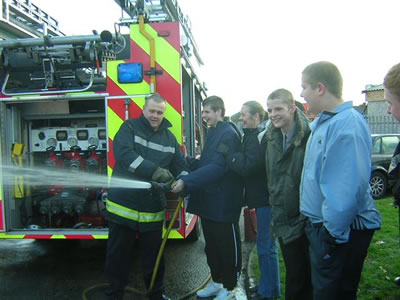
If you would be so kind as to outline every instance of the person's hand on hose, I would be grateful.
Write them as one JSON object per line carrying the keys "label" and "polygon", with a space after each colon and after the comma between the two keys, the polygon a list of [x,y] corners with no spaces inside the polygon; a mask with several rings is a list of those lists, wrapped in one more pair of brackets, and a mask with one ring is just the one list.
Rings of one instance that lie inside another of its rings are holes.
{"label": "person's hand on hose", "polygon": [[158,183],[163,183],[172,184],[173,180],[174,182],[174,177],[170,172],[169,170],[159,167],[158,166],[154,172],[153,172],[151,180]]}
{"label": "person's hand on hose", "polygon": [[184,181],[182,179],[178,179],[175,183],[172,184],[172,188],[171,192],[175,193],[179,193],[184,190]]}

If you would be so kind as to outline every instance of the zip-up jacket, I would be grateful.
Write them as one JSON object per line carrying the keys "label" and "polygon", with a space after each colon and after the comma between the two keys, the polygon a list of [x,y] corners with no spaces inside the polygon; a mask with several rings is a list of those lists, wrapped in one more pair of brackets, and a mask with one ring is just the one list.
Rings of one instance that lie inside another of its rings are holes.
{"label": "zip-up jacket", "polygon": [[109,193],[106,207],[107,213],[107,219],[119,224],[123,224],[128,226],[135,230],[142,232],[156,230],[161,227],[164,219],[164,211],[165,195],[163,191],[155,189],[148,189],[122,188],[118,187],[118,182],[115,178],[120,178],[147,181],[151,181],[152,175],[157,167],[169,169],[174,176],[180,176],[188,174],[185,162],[179,146],[174,135],[167,129],[172,126],[169,121],[164,118],[157,131],[154,131],[147,119],[142,115],[141,117],[127,120],[122,124],[113,141],[113,148],[115,160]]}
{"label": "zip-up jacket", "polygon": [[381,217],[375,206],[369,182],[371,173],[371,154],[372,142],[369,127],[363,115],[353,109],[352,102],[345,102],[331,112],[324,112],[311,124],[312,134],[308,142],[302,177],[301,192],[301,212],[310,219],[312,223],[322,223],[337,243],[344,243],[348,241],[351,229],[358,230],[379,229],[381,224]]}
{"label": "zip-up jacket", "polygon": [[188,159],[190,169],[192,171],[189,175],[182,177],[185,185],[185,189],[190,195],[188,206],[188,211],[203,218],[222,223],[230,223],[238,221],[243,203],[243,187],[241,177],[229,169],[226,163],[225,158],[222,154],[216,151],[217,146],[222,143],[229,147],[234,152],[240,151],[241,143],[240,135],[235,129],[233,124],[228,122],[218,122],[216,127],[209,129],[201,156],[200,160]]}
{"label": "zip-up jacket", "polygon": [[269,205],[267,184],[265,166],[265,152],[266,142],[260,143],[259,139],[260,129],[258,128],[243,128],[244,133],[241,151],[228,155],[227,162],[230,169],[242,176],[245,189],[245,202],[249,208],[257,208],[267,206]]}
{"label": "zip-up jacket", "polygon": [[400,198],[400,141],[397,145],[390,164],[388,173],[392,176],[394,176],[396,179],[395,183],[392,188],[392,194],[394,199],[398,202],[399,202]]}
{"label": "zip-up jacket", "polygon": [[283,243],[287,244],[301,237],[304,233],[304,229],[306,222],[305,216],[301,215],[299,210],[300,200],[299,193],[301,176],[303,165],[303,161],[307,140],[311,132],[309,126],[306,116],[297,108],[294,115],[296,130],[286,151],[283,151],[283,136],[280,128],[275,128],[272,122],[269,126],[265,136],[266,140],[266,168],[268,184],[269,196],[272,217],[271,224],[273,234],[277,237],[282,239]]}

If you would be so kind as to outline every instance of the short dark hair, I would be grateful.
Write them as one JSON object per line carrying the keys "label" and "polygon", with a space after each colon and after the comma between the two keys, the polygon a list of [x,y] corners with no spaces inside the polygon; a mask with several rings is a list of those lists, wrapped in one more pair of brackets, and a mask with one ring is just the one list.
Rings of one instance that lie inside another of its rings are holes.
{"label": "short dark hair", "polygon": [[343,79],[337,67],[333,64],[329,62],[325,61],[321,61],[309,65],[304,69],[302,73],[305,77],[304,80],[309,84],[310,84],[313,89],[316,88],[317,84],[321,83],[325,85],[330,93],[341,100],[342,97]]}
{"label": "short dark hair", "polygon": [[259,102],[255,101],[247,101],[242,105],[247,107],[250,114],[253,116],[257,113],[258,113],[260,117],[260,121],[263,121],[266,113],[262,106]]}
{"label": "short dark hair", "polygon": [[286,89],[282,88],[274,91],[269,95],[267,100],[271,100],[278,99],[282,100],[283,102],[289,106],[295,104],[295,101],[291,92]]}
{"label": "short dark hair", "polygon": [[225,111],[224,102],[221,97],[215,96],[210,96],[203,100],[202,106],[208,106],[215,112],[220,109],[221,111],[221,117],[224,117],[225,115]]}
{"label": "short dark hair", "polygon": [[400,96],[400,62],[392,67],[391,68],[386,75],[384,79],[384,87],[390,91],[390,93],[394,94],[395,95]]}
{"label": "short dark hair", "polygon": [[157,103],[166,103],[166,100],[159,95],[158,93],[155,93],[145,97],[145,102],[144,107],[146,107],[146,106],[150,100],[151,100]]}

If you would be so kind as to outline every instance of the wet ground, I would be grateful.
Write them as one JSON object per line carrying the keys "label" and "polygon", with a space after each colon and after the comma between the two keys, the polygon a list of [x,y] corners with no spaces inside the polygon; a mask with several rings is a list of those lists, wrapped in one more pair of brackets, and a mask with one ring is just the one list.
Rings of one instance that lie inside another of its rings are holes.
{"label": "wet ground", "polygon": [[[105,282],[103,271],[106,241],[100,240],[0,240],[0,299],[13,300],[30,299],[28,300],[81,299],[85,290]],[[201,285],[208,276],[209,272],[204,253],[204,242],[202,238],[196,242],[191,242],[179,240],[169,240],[165,249],[166,272],[165,279],[166,294],[174,300],[180,299]],[[130,285],[139,290],[145,290],[140,271],[140,258],[136,249],[133,254],[134,258],[131,275]],[[243,242],[243,266],[246,267],[250,252],[254,246],[254,242]],[[104,287],[99,287],[88,292],[87,299],[91,300],[103,299]],[[128,293],[124,299],[142,299],[138,294]],[[186,299],[197,299],[193,296]],[[244,290],[242,299],[245,299]]]}

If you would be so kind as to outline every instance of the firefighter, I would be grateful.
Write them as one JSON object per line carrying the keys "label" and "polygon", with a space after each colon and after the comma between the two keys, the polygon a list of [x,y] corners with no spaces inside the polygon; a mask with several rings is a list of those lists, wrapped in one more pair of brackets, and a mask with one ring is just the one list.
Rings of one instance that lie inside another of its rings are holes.
{"label": "firefighter", "polygon": [[[162,240],[162,229],[165,212],[165,190],[153,188],[148,190],[119,188],[113,179],[117,177],[121,178],[156,182],[155,186],[169,186],[175,178],[187,174],[186,165],[176,138],[169,130],[171,123],[164,118],[167,102],[156,93],[146,98],[141,117],[128,120],[124,122],[114,138],[113,146],[115,161],[106,208],[109,225],[109,235],[105,267],[106,278],[109,282],[109,287],[106,292],[106,299],[123,299],[124,290],[129,278],[131,252],[138,236],[145,285],[149,288],[155,263]],[[150,300],[168,299],[163,294],[163,286],[164,264],[161,259],[154,287],[148,294]]]}

